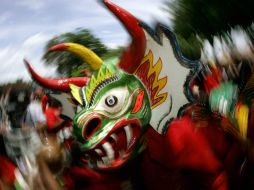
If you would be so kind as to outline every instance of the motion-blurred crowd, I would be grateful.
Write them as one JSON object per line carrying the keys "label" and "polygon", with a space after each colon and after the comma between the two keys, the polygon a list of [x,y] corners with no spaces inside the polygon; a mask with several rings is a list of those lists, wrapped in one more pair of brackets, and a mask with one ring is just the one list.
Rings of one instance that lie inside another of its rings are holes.
{"label": "motion-blurred crowd", "polygon": [[0,185],[0,190],[17,189],[61,189],[57,176],[63,171],[65,166],[70,162],[70,146],[73,141],[71,134],[71,128],[72,120],[67,116],[62,114],[63,108],[62,102],[47,93],[46,94],[43,88],[36,86],[31,91],[26,89],[16,93],[16,89],[9,88],[2,93],[0,100]]}

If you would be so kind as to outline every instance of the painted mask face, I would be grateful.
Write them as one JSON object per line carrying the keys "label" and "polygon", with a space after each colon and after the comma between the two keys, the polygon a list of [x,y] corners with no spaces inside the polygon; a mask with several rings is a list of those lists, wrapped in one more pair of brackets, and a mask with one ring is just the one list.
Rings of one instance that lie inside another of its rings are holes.
{"label": "painted mask face", "polygon": [[142,140],[139,142],[151,118],[151,110],[148,95],[142,83],[133,75],[126,74],[122,71],[116,72],[115,66],[103,65],[92,77],[88,85],[80,89],[80,93],[83,105],[81,109],[74,118],[74,133],[81,145],[81,149],[90,166],[94,168],[99,168],[103,169],[108,168],[115,168],[121,166],[128,160],[136,155],[138,151],[142,148],[143,144]]}

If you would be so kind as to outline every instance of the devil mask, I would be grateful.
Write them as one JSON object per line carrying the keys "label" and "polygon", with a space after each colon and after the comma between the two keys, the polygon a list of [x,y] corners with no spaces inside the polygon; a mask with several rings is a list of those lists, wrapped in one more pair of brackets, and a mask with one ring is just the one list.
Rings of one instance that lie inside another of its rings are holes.
{"label": "devil mask", "polygon": [[[54,79],[47,79],[42,77],[34,71],[30,64],[26,60],[25,62],[33,78],[43,86],[52,89],[71,93],[78,103],[80,108],[74,117],[73,128],[74,134],[80,145],[84,158],[92,168],[101,169],[113,169],[121,166],[144,149],[145,139],[144,135],[148,126],[152,127],[159,133],[163,133],[171,119],[177,116],[179,110],[183,105],[189,101],[193,101],[194,97],[189,87],[193,81],[193,77],[188,73],[195,73],[199,70],[197,62],[188,60],[184,58],[179,50],[178,44],[174,35],[171,31],[162,25],[158,25],[155,32],[128,12],[107,0],[102,1],[107,7],[123,24],[133,39],[130,45],[124,52],[118,64],[110,63],[106,63],[102,60],[93,52],[85,47],[78,44],[70,43],[59,44],[49,49],[51,51],[62,50],[69,51],[83,58],[93,71],[91,78],[84,77],[76,78]],[[190,69],[196,72],[189,72]],[[188,80],[185,79],[188,74]]]}

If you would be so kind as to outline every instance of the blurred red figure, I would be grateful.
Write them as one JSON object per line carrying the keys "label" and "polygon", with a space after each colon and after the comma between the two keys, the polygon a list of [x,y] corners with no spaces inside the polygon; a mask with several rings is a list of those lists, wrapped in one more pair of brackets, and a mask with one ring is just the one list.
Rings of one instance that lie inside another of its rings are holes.
{"label": "blurred red figure", "polygon": [[63,108],[62,103],[58,100],[52,97],[48,96],[44,96],[42,102],[42,108],[45,114],[47,127],[47,131],[51,133],[55,133],[59,132],[62,128],[67,127],[71,127],[71,119],[66,116],[62,114]]}
{"label": "blurred red figure", "polygon": [[60,118],[60,114],[62,113],[62,104],[58,100],[51,98],[50,98],[49,102],[49,106],[46,108],[45,113],[46,118],[47,128],[49,132],[56,132],[64,126],[65,122],[66,121]]}
{"label": "blurred red figure", "polygon": [[62,103],[58,100],[50,96],[46,98],[44,96],[43,105],[43,109],[45,114],[47,127],[48,136],[50,136],[56,140],[58,140],[55,138],[59,137],[62,143],[63,142],[65,146],[68,150],[72,141],[70,137],[71,137],[71,129],[72,123],[71,119],[66,116],[62,114],[63,108]]}

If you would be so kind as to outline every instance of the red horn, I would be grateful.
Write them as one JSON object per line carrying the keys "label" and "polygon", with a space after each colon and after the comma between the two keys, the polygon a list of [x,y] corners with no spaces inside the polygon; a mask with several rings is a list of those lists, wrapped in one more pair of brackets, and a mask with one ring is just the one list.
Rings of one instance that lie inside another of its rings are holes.
{"label": "red horn", "polygon": [[104,3],[112,12],[122,23],[128,31],[129,33],[132,37],[132,41],[129,47],[125,50],[118,66],[124,70],[129,73],[133,73],[139,65],[141,62],[144,56],[146,44],[146,40],[144,31],[143,30],[139,25],[139,20],[131,14],[125,10],[118,6],[107,0],[103,0]]}
{"label": "red horn", "polygon": [[71,91],[69,84],[74,84],[80,87],[84,86],[88,83],[89,79],[90,78],[84,77],[77,77],[69,78],[53,79],[49,79],[41,77],[38,73],[35,72],[35,71],[28,62],[27,60],[23,60],[26,65],[33,79],[34,79],[41,85],[47,88],[60,91],[69,92]]}

